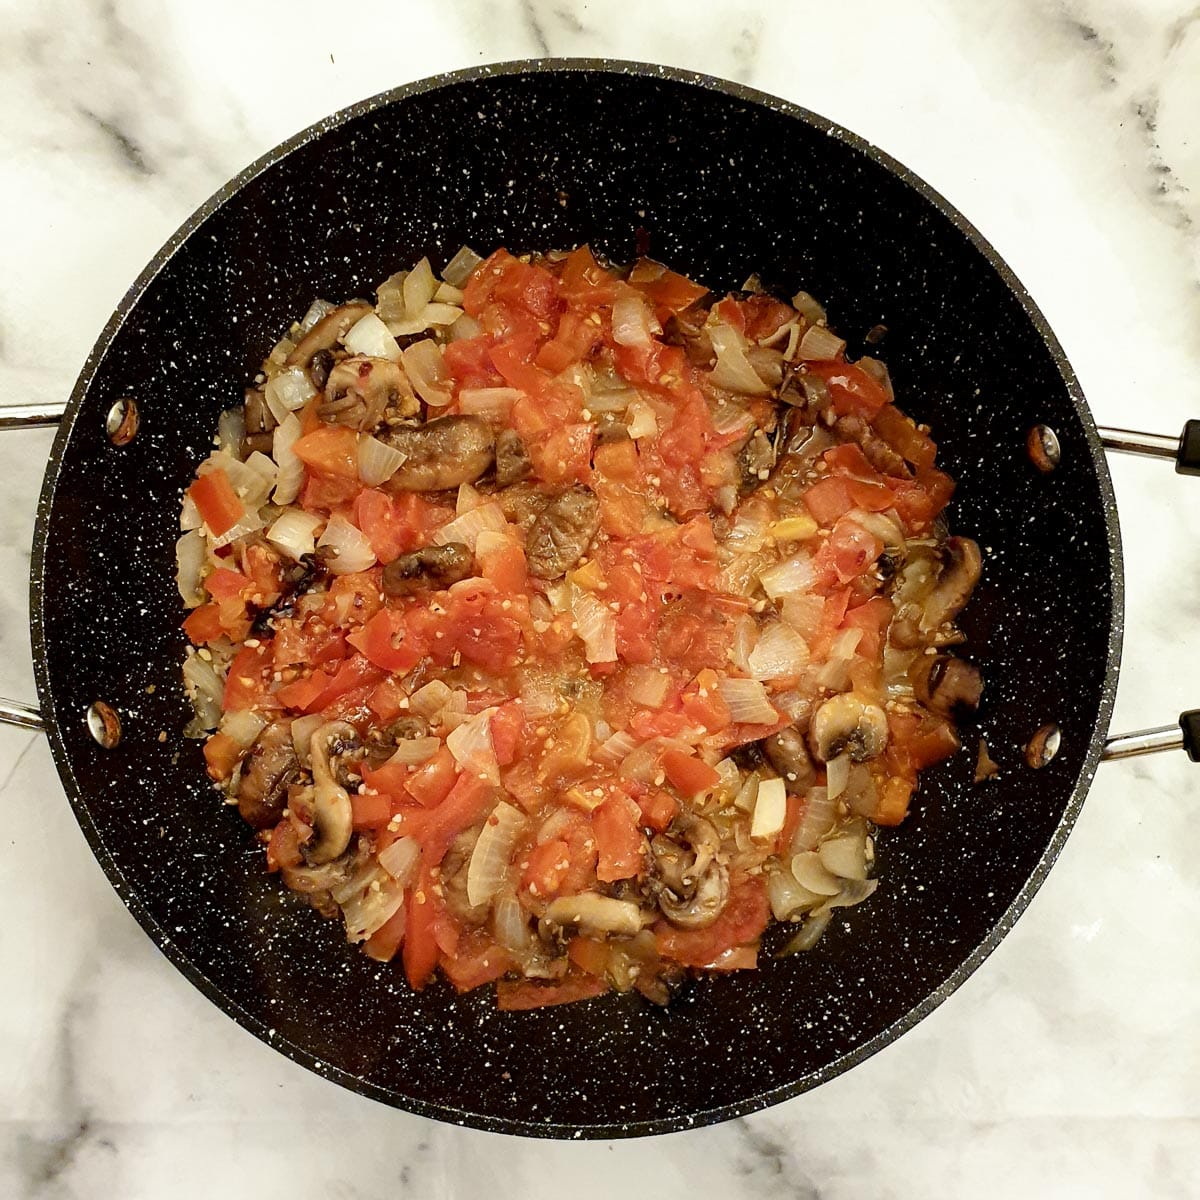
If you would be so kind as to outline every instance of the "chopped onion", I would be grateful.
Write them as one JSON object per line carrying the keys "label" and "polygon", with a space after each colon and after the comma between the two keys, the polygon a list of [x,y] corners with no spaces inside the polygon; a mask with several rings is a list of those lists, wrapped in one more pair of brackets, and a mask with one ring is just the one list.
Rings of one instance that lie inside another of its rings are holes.
{"label": "chopped onion", "polygon": [[279,471],[273,460],[266,455],[255,451],[245,461],[244,481],[238,491],[247,509],[258,509],[265,503],[276,483]]}
{"label": "chopped onion", "polygon": [[771,391],[769,387],[759,376],[747,356],[745,339],[739,331],[721,322],[714,322],[705,327],[718,359],[710,377],[712,384],[730,391],[751,395],[767,395]]}
{"label": "chopped onion", "polygon": [[313,301],[300,323],[298,332],[302,335],[308,332],[325,316],[337,307],[330,302],[319,298]]}
{"label": "chopped onion", "polygon": [[594,389],[587,400],[587,408],[593,413],[602,413],[615,414],[624,412],[632,402],[638,399],[638,394],[635,389],[627,386],[617,386],[612,388]]}
{"label": "chopped onion", "polygon": [[818,852],[821,863],[828,871],[842,879],[861,880],[866,879],[866,839],[865,826],[855,831],[851,831],[826,840],[819,845]]}
{"label": "chopped onion", "polygon": [[405,312],[408,317],[414,317],[432,301],[437,285],[428,257],[424,257],[405,275],[402,286],[402,293]]}
{"label": "chopped onion", "polygon": [[442,745],[441,739],[434,736],[425,736],[412,738],[401,738],[397,743],[397,749],[388,761],[388,765],[392,764],[403,765],[414,765],[426,762],[436,754]]}
{"label": "chopped onion", "polygon": [[877,789],[869,768],[864,764],[855,764],[851,766],[842,800],[856,813],[865,817],[871,817],[876,810],[878,803]]}
{"label": "chopped onion", "polygon": [[297,508],[287,508],[266,532],[267,539],[284,554],[295,561],[300,561],[303,557],[314,554],[316,530],[324,523],[324,518]]}
{"label": "chopped onion", "polygon": [[611,734],[592,754],[593,761],[599,764],[617,766],[623,762],[638,745],[637,741],[634,736],[627,731],[621,730]]}
{"label": "chopped onion", "polygon": [[496,785],[500,783],[499,769],[491,734],[491,720],[498,708],[492,706],[481,711],[457,726],[446,738],[446,744],[462,770],[484,778]]}
{"label": "chopped onion", "polygon": [[814,916],[828,912],[834,908],[851,907],[861,903],[873,895],[878,887],[879,882],[876,878],[865,880],[844,880],[837,895],[825,901],[818,909],[814,910]]}
{"label": "chopped onion", "polygon": [[177,587],[186,608],[194,608],[204,603],[206,596],[202,578],[207,556],[207,549],[204,537],[198,530],[193,529],[183,534],[176,543]]}
{"label": "chopped onion", "polygon": [[193,651],[189,651],[182,668],[186,691],[194,709],[195,717],[185,730],[185,736],[198,737],[216,728],[222,713],[224,682],[211,663]]}
{"label": "chopped onion", "polygon": [[628,406],[628,433],[631,438],[636,439],[657,437],[658,431],[657,417],[653,409],[647,402],[639,397],[630,402]]}
{"label": "chopped onion", "polygon": [[723,437],[732,434],[750,434],[755,426],[754,418],[747,410],[735,404],[722,404],[712,413],[712,422],[714,430]]}
{"label": "chopped onion", "polygon": [[325,723],[326,719],[322,714],[317,713],[297,718],[291,722],[290,731],[294,749],[301,767],[308,769],[311,762],[311,748],[312,736],[321,725]]}
{"label": "chopped onion", "polygon": [[217,436],[220,449],[240,460],[243,441],[245,436],[245,413],[244,406],[240,406],[224,411],[219,415]]}
{"label": "chopped onion", "polygon": [[814,787],[809,789],[797,828],[791,842],[791,850],[796,853],[815,849],[820,839],[832,829],[837,819],[837,804],[824,787]]}
{"label": "chopped onion", "polygon": [[761,780],[760,774],[756,771],[750,773],[742,783],[734,798],[734,806],[741,811],[749,813],[753,812],[756,803]]}
{"label": "chopped onion", "polygon": [[837,799],[844,791],[848,779],[851,763],[848,754],[840,754],[826,763],[827,785],[828,793],[831,799]]}
{"label": "chopped onion", "polygon": [[718,761],[714,767],[722,781],[713,790],[713,796],[731,799],[735,796],[740,788],[742,780],[741,773],[736,763],[730,758],[726,757]]}
{"label": "chopped onion", "polygon": [[791,300],[792,306],[804,317],[806,321],[813,325],[824,323],[827,318],[826,310],[812,295],[802,290],[796,293]]}
{"label": "chopped onion", "polygon": [[780,614],[783,620],[806,640],[814,638],[821,630],[824,622],[825,601],[823,597],[814,593],[793,593],[784,597],[780,606]]}
{"label": "chopped onion", "polygon": [[317,545],[328,552],[327,565],[333,574],[343,575],[365,570],[376,563],[376,557],[370,543],[364,534],[339,513],[331,517]]}
{"label": "chopped onion", "polygon": [[433,297],[434,301],[444,304],[458,306],[461,311],[461,306],[465,297],[461,289],[445,282],[440,282],[437,287]]}
{"label": "chopped onion", "polygon": [[213,550],[229,544],[257,531],[263,527],[264,522],[254,510],[247,510],[242,519],[220,536],[211,539],[210,545]]}
{"label": "chopped onion", "polygon": [[400,348],[388,327],[375,312],[368,312],[346,331],[342,339],[344,345],[351,354],[388,359],[393,362],[400,361],[401,355]]}
{"label": "chopped onion", "polygon": [[641,293],[629,287],[621,291],[612,308],[612,338],[618,345],[650,348],[653,334],[661,333],[661,326]]}
{"label": "chopped onion", "polygon": [[845,349],[846,343],[844,339],[840,338],[823,325],[812,325],[805,333],[799,344],[799,354],[802,359],[810,361],[828,361],[837,359]]}
{"label": "chopped onion", "polygon": [[808,647],[804,641],[789,625],[777,621],[769,624],[761,631],[756,644],[748,659],[749,672],[756,680],[769,680],[796,677],[802,672],[809,659]]}
{"label": "chopped onion", "polygon": [[220,731],[234,742],[243,751],[251,747],[268,723],[266,717],[252,709],[241,709],[226,713],[220,722]]}
{"label": "chopped onion", "polygon": [[849,665],[863,634],[862,628],[851,628],[842,631],[835,637],[830,649],[829,658],[818,673],[816,679],[819,686],[835,691],[843,689],[847,684],[849,677]]}
{"label": "chopped onion", "polygon": [[780,957],[812,949],[823,934],[831,921],[831,915],[827,910],[819,914],[809,916],[804,922],[800,930],[785,946],[779,953]]}
{"label": "chopped onion", "polygon": [[507,533],[508,525],[503,512],[496,502],[489,502],[461,514],[438,530],[433,535],[434,543],[443,545],[452,542],[464,543],[475,553],[479,535],[487,530],[496,533]]}
{"label": "chopped onion", "polygon": [[584,644],[586,660],[590,663],[613,662],[617,660],[615,614],[591,593],[572,585],[571,590],[571,606],[577,633]]}
{"label": "chopped onion", "polygon": [[474,847],[467,871],[467,901],[473,907],[490,902],[503,882],[516,841],[525,824],[525,818],[521,811],[512,805],[501,801],[485,822]]}
{"label": "chopped onion", "polygon": [[759,724],[774,724],[778,719],[778,713],[769,702],[763,684],[756,679],[722,678],[718,686],[722,698],[729,709],[731,720],[736,723]]}
{"label": "chopped onion", "polygon": [[442,273],[442,278],[448,283],[457,288],[462,288],[476,269],[484,260],[468,246],[463,245],[447,264]]}
{"label": "chopped onion", "polygon": [[424,685],[411,695],[409,702],[409,711],[427,719],[433,717],[443,709],[453,694],[451,689],[443,681],[435,679]]}
{"label": "chopped onion", "polygon": [[751,839],[766,840],[776,838],[784,826],[787,809],[787,799],[784,781],[780,778],[768,778],[760,781],[754,806],[750,832]]}
{"label": "chopped onion", "polygon": [[729,657],[732,664],[739,670],[750,673],[749,658],[756,644],[758,636],[758,626],[753,617],[747,613],[735,618],[733,636],[729,651]]}
{"label": "chopped onion", "polygon": [[767,890],[772,912],[777,920],[784,921],[791,919],[798,912],[809,909],[822,902],[824,897],[805,888],[798,883],[788,870],[784,869],[770,873],[767,882]]}
{"label": "chopped onion", "polygon": [[468,315],[462,314],[449,329],[448,333],[450,341],[470,340],[480,336],[484,330],[478,321]]}
{"label": "chopped onion", "polygon": [[300,409],[316,394],[316,390],[306,370],[300,367],[291,367],[279,371],[264,386],[264,397],[268,408],[277,422],[281,424],[288,415]]}
{"label": "chopped onion", "polygon": [[810,891],[823,896],[835,896],[841,891],[842,881],[826,869],[820,859],[819,854],[813,851],[807,851],[796,855],[792,858],[790,866],[791,873],[800,885]]}
{"label": "chopped onion", "polygon": [[670,689],[670,680],[668,675],[649,665],[636,664],[629,667],[626,674],[628,696],[632,702],[645,708],[656,709],[662,706]]}
{"label": "chopped onion", "polygon": [[200,529],[203,523],[196,505],[190,494],[184,493],[180,516],[180,530],[185,531]]}
{"label": "chopped onion", "polygon": [[803,551],[760,572],[758,577],[765,591],[772,600],[778,600],[784,596],[807,591],[812,587],[816,576],[811,557]]}
{"label": "chopped onion", "polygon": [[432,407],[444,407],[450,402],[452,381],[439,348],[432,339],[424,339],[406,348],[402,353],[403,365],[413,387],[422,400]]}
{"label": "chopped onion", "polygon": [[522,670],[520,686],[520,696],[526,716],[533,720],[557,714],[564,699],[560,690],[561,678],[551,672],[535,668],[527,667]]}
{"label": "chopped onion", "polygon": [[420,845],[413,837],[401,837],[380,852],[378,856],[378,862],[392,877],[395,881],[403,886],[409,883],[415,874],[421,851]]}
{"label": "chopped onion", "polygon": [[493,932],[497,942],[510,952],[519,955],[528,953],[533,943],[533,934],[529,927],[528,915],[511,889],[504,889],[495,897],[493,911]]}
{"label": "chopped onion", "polygon": [[303,435],[300,419],[294,413],[288,413],[274,431],[273,444],[273,456],[279,468],[273,499],[276,504],[283,506],[293,503],[298,496],[305,479],[304,464],[292,450],[293,445]]}
{"label": "chopped onion", "polygon": [[369,435],[358,438],[358,469],[360,480],[372,488],[387,481],[403,463],[407,456],[397,449],[384,443],[374,436]]}
{"label": "chopped onion", "polygon": [[465,414],[479,415],[496,421],[506,421],[516,400],[520,399],[522,394],[518,389],[506,387],[490,387],[488,388],[464,388],[459,393],[459,409]]}
{"label": "chopped onion", "polygon": [[349,941],[357,943],[367,939],[404,908],[404,888],[380,872],[374,872],[375,877],[356,895],[343,902],[341,906]]}

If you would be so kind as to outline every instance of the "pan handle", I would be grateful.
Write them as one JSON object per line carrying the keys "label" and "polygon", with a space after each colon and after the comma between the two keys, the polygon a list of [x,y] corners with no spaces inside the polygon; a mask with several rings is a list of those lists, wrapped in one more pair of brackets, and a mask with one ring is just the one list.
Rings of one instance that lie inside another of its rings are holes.
{"label": "pan handle", "polygon": [[1105,427],[1097,427],[1101,442],[1106,450],[1148,457],[1174,459],[1177,474],[1200,475],[1200,420],[1188,420],[1178,437]]}
{"label": "pan handle", "polygon": [[40,711],[36,708],[19,702],[4,698],[0,698],[0,724],[10,725],[45,733],[45,723]]}
{"label": "pan handle", "polygon": [[1138,731],[1128,734],[1111,736],[1106,741],[1101,757],[1103,761],[1118,760],[1166,750],[1184,749],[1192,762],[1200,762],[1200,710],[1189,710],[1181,714],[1177,724]]}
{"label": "pan handle", "polygon": [[0,408],[0,430],[54,426],[60,423],[67,407],[66,402],[46,402],[16,405],[5,405]]}

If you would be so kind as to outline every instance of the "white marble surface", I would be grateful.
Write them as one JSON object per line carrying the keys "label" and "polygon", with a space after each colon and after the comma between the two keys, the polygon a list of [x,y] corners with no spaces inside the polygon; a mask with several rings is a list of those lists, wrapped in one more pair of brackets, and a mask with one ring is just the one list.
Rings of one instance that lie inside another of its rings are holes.
{"label": "white marble surface", "polygon": [[[913,1033],[816,1093],[716,1129],[628,1143],[548,1144],[458,1130],[392,1111],[320,1081],[258,1043],[205,1001],[156,951],[112,893],[72,819],[43,740],[0,729],[0,913],[0,1195],[5,1197],[548,1196],[905,1197],[1192,1197],[1200,1190],[1200,891],[1195,770],[1178,754],[1104,768],[1060,863],[1020,924],[973,979]],[[0,25],[0,262],[0,393],[4,402],[63,398],[100,327],[142,265],[193,208],[245,164],[300,127],[370,93],[449,68],[543,53],[652,59],[734,78],[807,105],[872,139],[924,176],[978,224],[1027,284],[1061,338],[1101,422],[1175,431],[1200,409],[1200,15],[1192,0],[1013,0],[985,6],[946,0],[878,4],[467,0],[265,4],[156,4],[148,0],[6,0]],[[1129,459],[1113,463],[1127,548],[1128,630],[1115,727],[1159,724],[1200,699],[1200,557],[1191,523],[1200,483]],[[4,437],[0,457],[0,693],[32,696],[25,596],[34,503],[50,435],[32,432]]]}

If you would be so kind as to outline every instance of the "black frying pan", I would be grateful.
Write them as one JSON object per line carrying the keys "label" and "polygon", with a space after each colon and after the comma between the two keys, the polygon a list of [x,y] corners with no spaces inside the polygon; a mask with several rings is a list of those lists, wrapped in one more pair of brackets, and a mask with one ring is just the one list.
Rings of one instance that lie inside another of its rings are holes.
{"label": "black frying pan", "polygon": [[[65,789],[96,856],[127,906],[176,967],[245,1028],[304,1065],[358,1092],[428,1116],[494,1130],[551,1136],[645,1135],[725,1119],[796,1095],[862,1060],[920,1020],[982,962],[1024,908],[1062,847],[1098,763],[1113,701],[1122,629],[1122,570],[1112,491],[1094,424],[1059,345],[1024,289],[973,228],[910,172],[858,138],[812,114],[745,88],[658,68],[578,61],[519,63],[428,80],[364,102],[293,138],[222,189],[156,256],[105,329],[79,379],[50,458],[32,554],[32,634],[42,713]],[[883,348],[905,410],[933,426],[944,465],[959,481],[951,522],[986,548],[985,575],[963,623],[987,684],[980,726],[1004,775],[997,783],[973,784],[974,745],[928,775],[911,820],[878,840],[878,895],[833,925],[816,950],[755,972],[694,983],[664,1012],[632,994],[531,1013],[499,1014],[488,991],[457,998],[443,982],[414,995],[396,967],[375,965],[265,873],[249,829],[206,786],[199,745],[179,736],[189,712],[178,678],[183,648],[173,562],[179,495],[209,445],[219,411],[236,400],[268,347],[314,296],[348,299],[426,254],[439,266],[465,241],[479,250],[568,247],[586,241],[618,261],[632,258],[639,226],[649,232],[652,254],[720,292],[755,272],[785,296],[802,286],[827,302],[833,326],[854,340],[879,322],[890,330]],[[1030,465],[1025,433],[1040,422],[1057,431],[1062,464],[1045,475]],[[1025,766],[1023,746],[1046,721],[1062,728],[1060,752],[1039,772]],[[97,699],[112,705],[124,730],[115,748],[99,746],[84,716]],[[110,440],[105,419],[123,397],[137,400],[141,430],[123,446]]]}

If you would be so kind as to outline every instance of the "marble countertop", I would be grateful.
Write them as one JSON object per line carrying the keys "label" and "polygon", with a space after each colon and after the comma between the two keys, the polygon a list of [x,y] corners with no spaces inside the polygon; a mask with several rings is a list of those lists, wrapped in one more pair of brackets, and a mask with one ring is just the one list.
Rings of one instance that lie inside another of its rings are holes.
{"label": "marble countertop", "polygon": [[[708,1130],[625,1143],[551,1144],[465,1131],[393,1111],[321,1081],[253,1039],[199,995],[162,957],[116,898],[80,835],[41,737],[0,728],[0,799],[5,817],[0,875],[0,1196],[15,1197],[407,1196],[682,1197],[1192,1197],[1200,1155],[1200,867],[1191,820],[1200,773],[1179,752],[1103,767],[1059,864],[1012,934],[957,994],[896,1044],[810,1095]],[[1028,286],[1062,341],[1100,422],[1174,433],[1200,406],[1200,14],[1192,0],[1020,0],[992,6],[933,0],[838,5],[606,0],[444,0],[435,6],[364,0],[342,9],[316,3],[163,5],[143,0],[50,0],[7,8],[0,44],[1,255],[0,376],[4,403],[63,399],[101,326],[145,261],[198,204],[238,170],[292,132],[353,101],[411,79],[482,62],[547,54],[649,59],[732,78],[803,104],[861,133],[913,168],[975,222]],[[1186,533],[1200,485],[1155,464],[1129,459],[1112,462],[1126,547],[1128,630],[1114,729],[1163,724],[1200,699],[1200,548]],[[26,597],[34,508],[50,434],[9,433],[0,445],[0,694],[32,698]]]}

